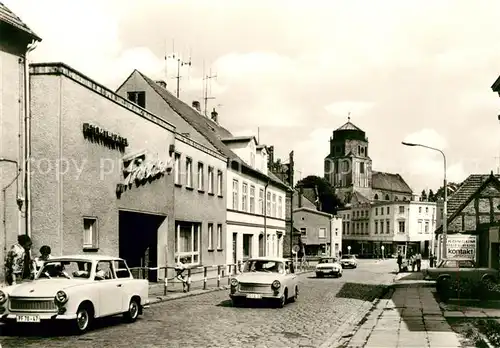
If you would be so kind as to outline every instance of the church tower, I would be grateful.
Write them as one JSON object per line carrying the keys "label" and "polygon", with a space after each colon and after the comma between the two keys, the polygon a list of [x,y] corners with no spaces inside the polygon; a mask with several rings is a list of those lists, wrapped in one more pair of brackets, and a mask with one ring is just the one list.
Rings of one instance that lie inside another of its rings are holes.
{"label": "church tower", "polygon": [[330,150],[329,155],[325,158],[324,163],[325,178],[335,189],[337,194],[345,203],[349,203],[354,192],[358,192],[367,198],[371,200],[372,172],[372,161],[369,156],[368,147],[368,139],[363,131],[352,123],[348,116],[348,122],[343,125],[334,131],[333,135],[330,139]]}

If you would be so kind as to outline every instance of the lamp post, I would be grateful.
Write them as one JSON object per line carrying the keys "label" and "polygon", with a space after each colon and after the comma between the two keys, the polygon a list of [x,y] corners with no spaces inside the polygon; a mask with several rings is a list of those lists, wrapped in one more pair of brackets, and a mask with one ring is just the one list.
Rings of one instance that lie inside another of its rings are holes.
{"label": "lamp post", "polygon": [[443,151],[439,149],[428,146],[421,144],[416,143],[402,142],[403,145],[408,146],[417,147],[421,147],[439,152],[443,156],[444,168],[444,195],[442,223],[443,228],[442,237],[442,242],[441,259],[447,258],[447,252],[446,248],[447,240],[447,185],[447,172],[446,157]]}

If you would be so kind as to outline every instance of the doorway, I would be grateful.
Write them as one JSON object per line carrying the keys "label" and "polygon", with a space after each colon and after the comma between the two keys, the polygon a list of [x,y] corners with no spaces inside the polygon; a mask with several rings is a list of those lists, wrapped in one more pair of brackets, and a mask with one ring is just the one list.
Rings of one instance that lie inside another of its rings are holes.
{"label": "doorway", "polygon": [[500,267],[500,259],[499,261],[500,253],[500,243],[491,243],[491,254],[490,267],[498,270]]}
{"label": "doorway", "polygon": [[137,268],[136,270],[132,269],[135,277],[139,276],[152,282],[156,282],[158,278],[158,271],[139,271],[138,267],[157,267],[158,263],[158,229],[166,217],[164,216],[125,211],[119,211],[119,256],[125,260],[130,268]]}

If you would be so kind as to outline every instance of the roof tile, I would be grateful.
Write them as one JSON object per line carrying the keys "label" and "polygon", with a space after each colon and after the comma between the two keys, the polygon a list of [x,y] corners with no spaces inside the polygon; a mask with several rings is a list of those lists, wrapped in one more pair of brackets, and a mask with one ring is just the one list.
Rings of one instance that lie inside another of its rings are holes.
{"label": "roof tile", "polygon": [[41,38],[34,33],[22,20],[0,1],[0,22],[2,22],[12,26],[26,33],[30,36],[38,41],[41,41]]}
{"label": "roof tile", "polygon": [[401,176],[400,174],[396,174],[383,172],[373,171],[372,176],[372,189],[379,189],[383,190],[394,191],[411,194],[413,191]]}

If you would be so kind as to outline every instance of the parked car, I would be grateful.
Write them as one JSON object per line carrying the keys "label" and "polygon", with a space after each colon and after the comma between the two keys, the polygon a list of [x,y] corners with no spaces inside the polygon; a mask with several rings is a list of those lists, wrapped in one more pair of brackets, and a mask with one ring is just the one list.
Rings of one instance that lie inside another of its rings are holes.
{"label": "parked car", "polygon": [[342,266],[335,257],[322,257],[316,266],[315,273],[316,271],[316,276],[319,278],[323,277],[327,275],[331,275],[337,277],[341,277],[342,275]]}
{"label": "parked car", "polygon": [[485,268],[477,267],[473,260],[461,258],[455,258],[451,259],[444,259],[438,264],[436,268],[429,268],[423,271],[424,275],[424,279],[431,280],[436,280],[437,283],[446,280],[466,279],[465,278],[478,282],[486,280],[496,282],[498,281],[498,270],[490,268]]}
{"label": "parked car", "polygon": [[358,263],[355,255],[343,255],[340,261],[341,264],[343,268],[357,268]]}
{"label": "parked car", "polygon": [[259,257],[250,259],[245,263],[241,274],[231,278],[230,283],[230,297],[234,306],[238,306],[242,304],[247,300],[272,300],[281,308],[289,301],[296,301],[299,293],[298,281],[292,262],[286,259],[280,258]]}
{"label": "parked car", "polygon": [[45,262],[35,277],[33,281],[7,287],[0,290],[0,320],[8,324],[37,323],[50,320],[59,320],[70,321],[77,332],[82,333],[88,330],[95,318],[123,314],[126,319],[131,322],[135,321],[142,312],[148,298],[148,280],[134,279],[125,261],[120,258],[98,255],[77,255],[75,256],[55,257]]}

